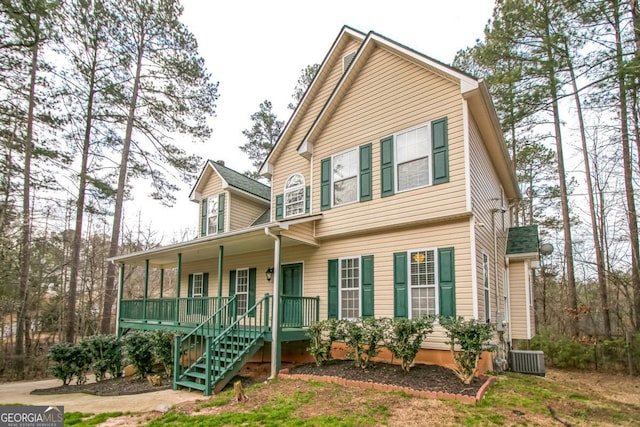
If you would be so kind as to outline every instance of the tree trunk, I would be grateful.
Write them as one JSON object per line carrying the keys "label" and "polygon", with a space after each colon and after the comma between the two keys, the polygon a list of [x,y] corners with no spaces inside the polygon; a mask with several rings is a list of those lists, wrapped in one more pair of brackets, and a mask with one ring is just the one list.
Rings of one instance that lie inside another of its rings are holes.
{"label": "tree trunk", "polygon": [[605,338],[611,339],[611,326],[608,299],[606,273],[604,267],[604,260],[602,248],[600,244],[599,232],[597,224],[597,219],[595,208],[594,194],[590,164],[583,114],[575,73],[573,66],[573,60],[570,54],[568,44],[565,38],[564,44],[567,62],[573,90],[579,127],[587,187],[594,246],[596,258],[596,263],[600,304],[603,318],[602,323]]}
{"label": "tree trunk", "polygon": [[76,327],[76,306],[78,279],[78,274],[80,266],[80,255],[82,243],[82,237],[86,187],[87,187],[87,175],[89,152],[91,144],[91,136],[93,113],[93,107],[95,92],[95,79],[97,64],[97,45],[95,45],[92,54],[93,54],[87,105],[82,155],[80,169],[78,195],[76,203],[76,212],[75,225],[72,244],[72,251],[69,284],[68,303],[66,313],[65,341],[73,343],[75,339]]}
{"label": "tree trunk", "polygon": [[16,373],[21,379],[24,375],[25,336],[28,332],[26,328],[29,306],[29,280],[31,264],[31,206],[30,202],[31,176],[31,163],[33,151],[33,139],[35,115],[35,94],[39,44],[39,31],[40,19],[38,15],[35,20],[34,41],[32,49],[31,68],[27,120],[27,129],[24,151],[23,206],[21,234],[20,268],[19,295],[20,299],[16,331],[16,343],[14,353],[16,357]]}
{"label": "tree trunk", "polygon": [[[577,336],[579,333],[579,324],[577,316],[577,292],[575,280],[572,240],[570,211],[567,194],[566,173],[564,164],[563,147],[561,132],[560,117],[557,95],[557,89],[556,70],[553,66],[548,69],[548,79],[552,106],[558,170],[563,225],[564,253],[566,273],[566,281],[568,289],[568,293],[570,314],[570,329],[571,335]],[[555,60],[555,53],[551,44],[551,39],[549,31],[550,25],[548,11],[544,9],[546,38],[545,46],[548,64],[553,64]]]}
{"label": "tree trunk", "polygon": [[633,307],[634,315],[632,319],[634,330],[638,331],[640,327],[640,268],[639,264],[640,250],[637,216],[633,183],[633,175],[628,122],[627,93],[624,70],[624,61],[621,36],[619,8],[619,2],[615,0],[610,0],[613,11],[613,21],[616,44],[616,62],[618,74],[619,106],[622,150],[626,203],[631,249],[631,275],[633,294]]}
{"label": "tree trunk", "polygon": [[[143,36],[141,36],[138,48],[135,78],[130,102],[125,134],[125,138],[123,144],[114,212],[114,216],[109,251],[109,258],[115,257],[118,253],[122,220],[124,196],[127,174],[127,167],[134,123],[140,84],[143,63],[144,45],[145,41]],[[116,296],[117,290],[115,285],[116,279],[116,265],[108,262],[107,275],[104,292],[103,308],[101,326],[101,333],[106,334],[111,333],[111,325],[112,309]]]}

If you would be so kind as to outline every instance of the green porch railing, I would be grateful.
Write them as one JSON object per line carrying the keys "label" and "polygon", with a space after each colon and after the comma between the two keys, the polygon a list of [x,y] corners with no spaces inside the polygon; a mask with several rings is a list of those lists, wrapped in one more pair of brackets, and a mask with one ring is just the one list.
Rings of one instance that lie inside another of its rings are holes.
{"label": "green porch railing", "polygon": [[283,294],[280,298],[280,313],[281,317],[280,326],[283,328],[302,328],[309,327],[314,322],[319,320],[319,297],[284,296]]}
{"label": "green porch railing", "polygon": [[219,302],[221,307],[226,305],[231,297],[193,297],[191,298],[175,298],[123,300],[120,303],[120,318],[122,321],[156,323],[191,324],[196,325],[201,323],[219,310]]}

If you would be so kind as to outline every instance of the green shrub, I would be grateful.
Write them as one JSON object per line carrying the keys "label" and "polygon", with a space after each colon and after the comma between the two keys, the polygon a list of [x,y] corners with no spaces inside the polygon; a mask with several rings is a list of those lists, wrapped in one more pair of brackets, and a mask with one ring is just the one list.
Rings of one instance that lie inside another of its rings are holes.
{"label": "green shrub", "polygon": [[[455,365],[454,371],[464,384],[470,384],[476,372],[478,364],[482,351],[486,349],[493,335],[494,325],[489,323],[481,323],[473,319],[466,321],[460,317],[456,318],[440,317],[440,323],[445,329],[449,339],[450,349]],[[459,346],[460,350],[456,351],[454,346]]]}
{"label": "green shrub", "polygon": [[173,352],[174,334],[175,333],[163,330],[156,330],[151,333],[152,348],[152,352],[156,359],[162,363],[167,376],[171,375],[173,363]]}
{"label": "green shrub", "polygon": [[390,319],[386,321],[384,331],[384,341],[386,346],[394,357],[401,361],[401,366],[404,371],[409,372],[412,365],[423,340],[433,329],[433,323],[434,319],[430,317],[421,317],[423,318],[412,319],[400,318]]}
{"label": "green shrub", "polygon": [[63,385],[68,385],[75,375],[77,384],[84,384],[87,378],[86,375],[89,369],[91,361],[91,357],[82,346],[68,343],[60,343],[52,346],[49,351],[49,359],[55,364],[50,368],[50,372],[57,378],[63,381]]}
{"label": "green shrub", "polygon": [[122,366],[122,344],[119,338],[114,335],[95,335],[93,336],[85,337],[80,344],[91,359],[91,367],[96,378],[96,381],[100,381],[106,378],[106,374],[109,374],[112,378],[121,376]]}
{"label": "green shrub", "polygon": [[377,356],[380,351],[380,343],[383,342],[385,333],[388,327],[388,319],[378,319],[371,317],[362,320],[362,328],[365,330],[362,338],[364,346],[361,361],[361,367],[364,369],[370,365],[372,359]]}
{"label": "green shrub", "polygon": [[337,338],[336,332],[337,326],[337,321],[333,319],[328,319],[326,320],[312,323],[309,327],[307,333],[310,339],[310,344],[308,350],[315,360],[317,366],[321,366],[327,363],[331,358],[331,348],[333,343]]}
{"label": "green shrub", "polygon": [[124,342],[128,361],[133,364],[137,371],[137,376],[141,378],[145,377],[151,372],[153,364],[153,352],[154,344],[150,333],[145,331],[132,331],[124,337]]}
{"label": "green shrub", "polygon": [[541,329],[537,335],[531,341],[531,349],[544,351],[545,357],[545,361],[548,361],[552,366],[563,369],[569,368],[578,369],[585,369],[594,361],[593,346],[581,344],[568,337],[556,333],[549,329]]}

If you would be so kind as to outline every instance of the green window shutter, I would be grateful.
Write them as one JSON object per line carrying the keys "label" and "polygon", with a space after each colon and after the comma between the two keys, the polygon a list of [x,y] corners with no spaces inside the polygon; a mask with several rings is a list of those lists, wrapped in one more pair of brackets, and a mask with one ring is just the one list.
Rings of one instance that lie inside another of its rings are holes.
{"label": "green window shutter", "polygon": [[407,252],[399,252],[394,254],[394,317],[399,318],[408,318],[408,294],[407,265]]}
{"label": "green window shutter", "polygon": [[203,297],[208,297],[208,283],[209,273],[203,273],[203,286],[202,293]]}
{"label": "green window shutter", "polygon": [[331,208],[331,158],[326,158],[321,161],[321,210],[326,210]]}
{"label": "green window shutter", "polygon": [[[257,268],[249,268],[249,278],[248,301],[248,310],[256,304],[256,286]],[[255,309],[250,311],[248,315],[250,317],[256,317]]]}
{"label": "green window shutter", "polygon": [[276,195],[276,220],[279,220],[283,218],[283,206],[284,198],[283,194],[278,194],[280,195]]}
{"label": "green window shutter", "polygon": [[454,247],[448,248],[440,248],[438,251],[439,288],[439,305],[440,309],[438,313],[442,316],[451,317],[456,317],[455,286],[455,276]]}
{"label": "green window shutter", "polygon": [[380,153],[381,162],[381,197],[385,197],[393,195],[395,191],[394,182],[394,159],[393,140],[393,136],[381,139],[380,143],[381,155]]}
{"label": "green window shutter", "polygon": [[361,260],[362,266],[362,312],[361,310],[362,317],[373,317],[374,313],[374,258],[372,254],[368,256],[362,256]]}
{"label": "green window shutter", "polygon": [[207,199],[205,198],[201,200],[201,236],[205,236],[207,233]]}
{"label": "green window shutter", "polygon": [[225,217],[225,195],[220,193],[219,197],[218,210],[218,228],[217,232],[222,234],[225,230],[225,223],[224,225]]}
{"label": "green window shutter", "polygon": [[372,163],[371,159],[372,155],[372,144],[367,144],[360,147],[360,202],[372,200]]}
{"label": "green window shutter", "polygon": [[231,296],[235,295],[236,274],[236,273],[235,269],[230,271],[229,288],[229,296]]}
{"label": "green window shutter", "polygon": [[338,319],[338,283],[339,279],[338,274],[338,259],[333,259],[328,261],[328,316],[326,317],[333,319]]}
{"label": "green window shutter", "polygon": [[306,186],[305,189],[305,213],[309,213],[310,211],[310,186]]}
{"label": "green window shutter", "polygon": [[191,298],[193,294],[193,274],[189,274],[188,277],[188,298]]}
{"label": "green window shutter", "polygon": [[431,122],[432,137],[433,179],[433,184],[439,184],[449,182],[448,153],[448,125],[447,118],[445,117]]}

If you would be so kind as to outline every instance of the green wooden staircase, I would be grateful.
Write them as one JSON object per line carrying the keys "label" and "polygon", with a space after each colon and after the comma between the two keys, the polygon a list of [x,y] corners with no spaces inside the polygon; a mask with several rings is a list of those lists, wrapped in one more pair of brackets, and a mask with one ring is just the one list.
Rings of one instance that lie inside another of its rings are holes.
{"label": "green wooden staircase", "polygon": [[239,371],[242,367],[264,344],[264,334],[269,328],[269,317],[270,297],[267,293],[262,299],[240,316],[236,316],[236,297],[232,297],[211,316],[185,336],[176,337],[174,349],[174,389],[180,387],[200,390],[206,396],[219,392]]}

